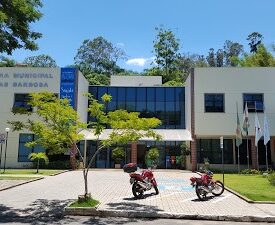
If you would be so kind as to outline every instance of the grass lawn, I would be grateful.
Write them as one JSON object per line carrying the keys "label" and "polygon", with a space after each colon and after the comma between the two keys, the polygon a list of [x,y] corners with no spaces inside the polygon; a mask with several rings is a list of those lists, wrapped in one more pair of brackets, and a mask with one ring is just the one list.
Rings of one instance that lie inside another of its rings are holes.
{"label": "grass lawn", "polygon": [[[275,201],[275,186],[272,186],[269,182],[267,178],[263,177],[261,176],[263,175],[249,175],[229,174],[225,174],[224,178],[225,186],[229,187],[231,189],[252,200],[257,201]],[[222,174],[214,174],[214,179],[217,179],[222,181]]]}
{"label": "grass lawn", "polygon": [[[36,171],[36,169],[6,169],[5,173],[3,173],[3,171],[2,170],[0,174],[28,174],[28,175],[37,174]],[[65,170],[50,170],[40,169],[38,174],[41,175],[46,175],[44,176],[55,174],[63,171]]]}
{"label": "grass lawn", "polygon": [[68,207],[95,207],[98,203],[99,205],[99,201],[98,201],[94,199],[90,199],[84,202],[79,203],[78,201],[75,202]]}
{"label": "grass lawn", "polygon": [[18,177],[4,176],[0,176],[0,181],[3,180],[31,180],[39,178],[38,177],[34,178],[28,177]]}

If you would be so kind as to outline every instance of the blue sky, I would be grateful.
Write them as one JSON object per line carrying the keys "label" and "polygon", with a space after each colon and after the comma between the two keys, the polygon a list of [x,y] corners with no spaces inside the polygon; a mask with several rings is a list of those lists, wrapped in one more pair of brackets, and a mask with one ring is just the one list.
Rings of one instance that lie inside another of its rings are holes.
{"label": "blue sky", "polygon": [[275,1],[273,0],[201,0],[168,0],[43,0],[44,5],[41,11],[44,15],[41,20],[31,26],[34,30],[42,33],[43,37],[38,41],[39,47],[38,51],[33,52],[25,50],[16,50],[11,57],[21,62],[26,57],[41,54],[47,54],[53,57],[61,67],[72,64],[77,51],[84,39],[92,39],[98,36],[102,36],[108,40],[122,48],[128,56],[128,62],[124,61],[120,62],[120,66],[124,68],[140,71],[148,67],[153,55],[152,51],[153,47],[153,41],[156,35],[155,27],[162,25],[166,28],[171,28],[180,40],[181,48],[180,52],[184,52],[206,54],[211,46],[216,50],[222,47],[225,40],[229,40],[236,41],[242,44],[248,49],[246,38],[250,33],[256,31],[264,35],[264,43],[268,46],[275,42],[275,31],[274,27],[275,15]]}

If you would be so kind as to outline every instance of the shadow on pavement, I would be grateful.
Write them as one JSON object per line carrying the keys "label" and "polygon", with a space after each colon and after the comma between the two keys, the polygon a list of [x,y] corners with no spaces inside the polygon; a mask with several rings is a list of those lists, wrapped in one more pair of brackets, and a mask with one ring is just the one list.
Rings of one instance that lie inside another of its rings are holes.
{"label": "shadow on pavement", "polygon": [[120,202],[118,203],[111,203],[107,204],[109,207],[109,209],[116,210],[134,211],[149,212],[155,212],[164,211],[155,206],[145,205],[136,203]]}
{"label": "shadow on pavement", "polygon": [[14,222],[20,223],[37,224],[41,224],[45,223],[52,224],[59,221],[63,218],[63,211],[65,207],[72,200],[66,200],[62,201],[58,200],[52,200],[38,199],[26,208],[24,209],[19,209],[8,207],[4,205],[0,204],[0,220],[1,224],[6,223],[8,224]]}
{"label": "shadow on pavement", "polygon": [[151,193],[149,194],[144,194],[144,195],[141,199],[137,199],[133,196],[134,197],[129,197],[123,198],[123,200],[132,201],[144,199],[146,199],[148,197],[157,195],[155,193]]}
{"label": "shadow on pavement", "polygon": [[205,196],[207,197],[203,200],[198,199],[198,198],[191,200],[193,202],[203,202],[208,201],[214,198],[216,196]]}
{"label": "shadow on pavement", "polygon": [[152,221],[155,219],[145,219],[139,218],[141,219],[129,218],[115,218],[111,217],[107,218],[103,218],[95,217],[96,218],[91,218],[88,220],[83,222],[82,224],[86,224],[101,225],[106,225],[110,224],[119,225],[131,223],[135,223],[143,221]]}

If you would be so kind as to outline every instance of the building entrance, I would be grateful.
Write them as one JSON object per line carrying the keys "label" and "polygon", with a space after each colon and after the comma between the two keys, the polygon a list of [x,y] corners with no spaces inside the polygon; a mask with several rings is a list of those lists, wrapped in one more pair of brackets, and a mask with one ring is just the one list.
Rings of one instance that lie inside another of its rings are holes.
{"label": "building entrance", "polygon": [[146,152],[147,148],[146,150],[146,145],[144,144],[139,143],[137,146],[137,161],[138,167],[142,168],[146,168],[146,159],[145,161]]}

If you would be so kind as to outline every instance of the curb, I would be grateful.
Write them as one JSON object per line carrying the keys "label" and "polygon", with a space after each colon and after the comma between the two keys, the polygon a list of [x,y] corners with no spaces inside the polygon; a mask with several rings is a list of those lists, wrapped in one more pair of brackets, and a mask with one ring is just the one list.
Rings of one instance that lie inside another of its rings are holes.
{"label": "curb", "polygon": [[7,190],[15,187],[23,185],[29,183],[43,179],[44,179],[44,177],[40,177],[40,178],[33,179],[22,183],[18,184],[8,187],[1,189],[0,190],[1,191]]}
{"label": "curb", "polygon": [[180,219],[199,220],[222,221],[247,222],[266,222],[268,223],[275,222],[275,216],[264,217],[254,216],[238,216],[218,215],[220,216],[214,215],[209,215],[187,214],[174,213],[151,211],[153,212],[143,211],[133,211],[111,210],[105,210],[93,208],[77,207],[79,208],[70,208],[66,207],[63,215],[78,216],[88,216],[111,217],[115,217],[138,218],[151,218]]}
{"label": "curb", "polygon": [[56,176],[60,174],[72,171],[73,170],[66,170],[53,174],[47,176]]}

